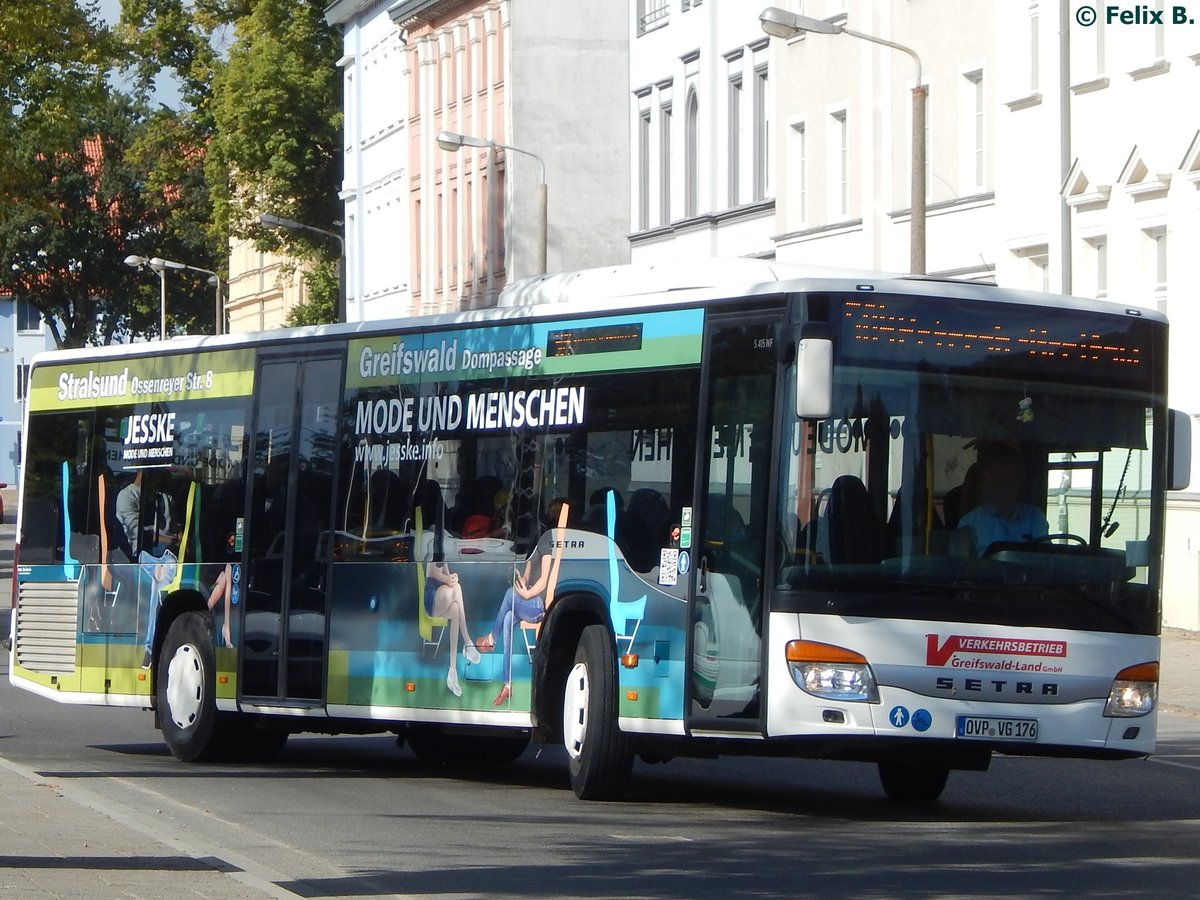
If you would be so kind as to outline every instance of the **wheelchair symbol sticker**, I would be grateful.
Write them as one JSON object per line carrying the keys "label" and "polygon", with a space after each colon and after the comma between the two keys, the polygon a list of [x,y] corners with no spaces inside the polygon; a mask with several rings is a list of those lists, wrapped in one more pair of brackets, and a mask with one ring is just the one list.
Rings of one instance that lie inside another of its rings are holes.
{"label": "wheelchair symbol sticker", "polygon": [[912,713],[911,722],[914,729],[919,732],[925,732],[932,726],[932,716],[930,712],[922,708],[916,710]]}

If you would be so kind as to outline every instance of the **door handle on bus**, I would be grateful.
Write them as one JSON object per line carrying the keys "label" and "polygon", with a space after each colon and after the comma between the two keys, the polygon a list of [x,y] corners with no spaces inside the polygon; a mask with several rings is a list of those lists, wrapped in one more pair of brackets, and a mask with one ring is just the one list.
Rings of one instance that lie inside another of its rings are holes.
{"label": "door handle on bus", "polygon": [[698,566],[698,593],[703,594],[707,592],[708,563],[706,554],[700,558]]}

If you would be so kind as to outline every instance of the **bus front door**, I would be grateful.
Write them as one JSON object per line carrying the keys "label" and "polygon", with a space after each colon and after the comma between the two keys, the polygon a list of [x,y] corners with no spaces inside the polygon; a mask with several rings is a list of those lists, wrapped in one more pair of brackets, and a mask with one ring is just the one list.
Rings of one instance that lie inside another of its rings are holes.
{"label": "bus front door", "polygon": [[251,436],[249,492],[244,532],[243,569],[246,576],[239,696],[251,704],[282,700],[303,705],[318,705],[324,698],[330,541],[328,533],[333,498],[337,424],[343,362],[340,358],[268,359],[260,362],[254,426]]}
{"label": "bus front door", "polygon": [[762,712],[761,675],[764,594],[763,573],[778,364],[777,345],[782,316],[774,313],[744,313],[710,318],[706,335],[699,473],[691,549],[694,561],[690,617],[688,728],[695,731],[715,730],[758,731]]}

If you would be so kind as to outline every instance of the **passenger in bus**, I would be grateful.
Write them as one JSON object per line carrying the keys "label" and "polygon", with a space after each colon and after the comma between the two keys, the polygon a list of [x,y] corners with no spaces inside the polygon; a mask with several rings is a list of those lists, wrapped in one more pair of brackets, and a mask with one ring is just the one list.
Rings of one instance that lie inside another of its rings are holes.
{"label": "passenger in bus", "polygon": [[152,486],[145,491],[150,505],[143,505],[143,488],[145,481],[145,469],[138,469],[131,482],[121,489],[116,500],[116,516],[120,521],[133,557],[141,550],[152,550],[168,545],[174,540],[170,497],[155,490]]}
{"label": "passenger in bus", "polygon": [[979,483],[980,503],[959,519],[959,527],[969,529],[976,555],[983,556],[992,544],[999,542],[1026,542],[1045,537],[1048,533],[1047,521],[1043,511],[1022,499],[1023,472],[1019,460],[1012,458],[996,458],[981,464]]}
{"label": "passenger in bus", "polygon": [[461,697],[462,693],[457,670],[460,635],[462,640],[463,654],[469,663],[479,663],[480,655],[468,632],[464,600],[458,574],[451,572],[448,565],[441,561],[432,561],[427,564],[424,601],[426,610],[430,615],[447,619],[450,631],[449,667],[446,681],[447,687],[454,696]]}
{"label": "passenger in bus", "polygon": [[595,490],[591,495],[587,506],[579,523],[579,527],[585,530],[603,534],[607,533],[607,495],[612,492],[614,499],[616,518],[616,530],[619,534],[623,525],[622,521],[625,513],[623,497],[616,488],[606,487]]}
{"label": "passenger in bus", "polygon": [[504,536],[504,518],[499,513],[507,504],[509,498],[501,480],[497,477],[488,475],[481,477],[461,493],[457,518],[460,522],[460,533],[463,538],[473,539]]}
{"label": "passenger in bus", "polygon": [[617,542],[631,567],[637,572],[647,572],[659,563],[662,548],[668,545],[668,530],[670,522],[670,509],[664,497],[659,491],[649,488],[640,488],[631,495],[626,513],[617,534]]}
{"label": "passenger in bus", "polygon": [[546,511],[542,519],[543,528],[550,528],[556,526],[560,518],[563,508],[567,506],[568,512],[568,516],[567,525],[571,524],[569,519],[570,511],[568,498],[560,496],[551,500],[547,506]]}

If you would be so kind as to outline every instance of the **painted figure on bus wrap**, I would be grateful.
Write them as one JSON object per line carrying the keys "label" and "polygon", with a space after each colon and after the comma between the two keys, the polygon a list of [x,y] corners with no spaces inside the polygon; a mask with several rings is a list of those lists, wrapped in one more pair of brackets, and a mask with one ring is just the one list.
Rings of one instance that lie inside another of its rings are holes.
{"label": "painted figure on bus wrap", "polygon": [[[475,643],[481,652],[490,652],[495,648],[497,641],[501,642],[503,655],[502,686],[493,703],[497,707],[505,705],[512,696],[511,678],[514,629],[520,621],[538,625],[544,620],[547,609],[552,602],[561,554],[561,539],[553,541],[553,554],[548,554],[539,548],[527,559],[522,573],[514,571],[513,584],[504,594],[491,631]],[[559,527],[565,527],[569,514],[569,504],[560,498],[551,502],[547,517],[557,521]],[[536,570],[537,578],[531,581]]]}
{"label": "painted figure on bus wrap", "polygon": [[446,562],[432,561],[427,564],[424,596],[422,600],[428,614],[446,619],[450,633],[449,667],[446,682],[448,690],[456,697],[461,697],[462,693],[457,669],[460,635],[462,642],[462,652],[468,663],[479,663],[480,656],[468,632],[465,605],[459,575],[452,572]]}
{"label": "painted figure on bus wrap", "polygon": [[161,556],[155,556],[145,551],[140,552],[138,558],[138,595],[139,605],[145,608],[144,646],[143,669],[149,669],[152,663],[158,610],[161,602],[161,589],[175,578],[178,564],[175,554],[169,550],[164,550]]}
{"label": "painted figure on bus wrap", "polygon": [[227,562],[219,572],[207,599],[207,607],[211,611],[222,603],[223,621],[221,635],[225,647],[230,649],[234,647],[231,634],[232,608],[238,601],[240,589],[240,565]]}

